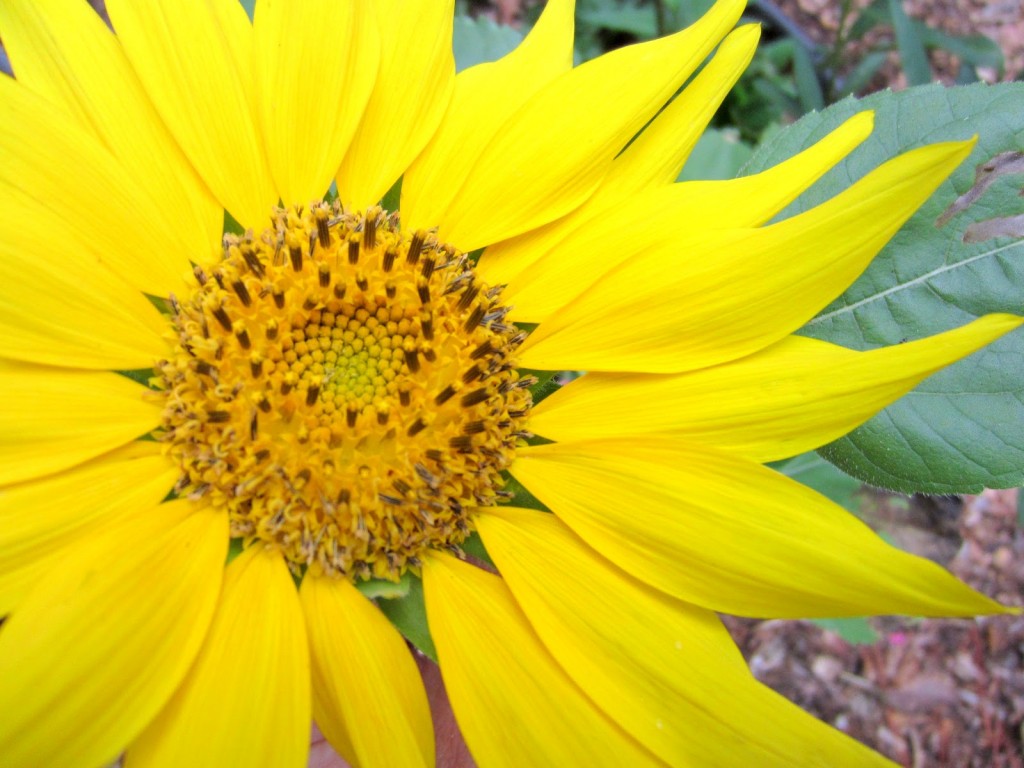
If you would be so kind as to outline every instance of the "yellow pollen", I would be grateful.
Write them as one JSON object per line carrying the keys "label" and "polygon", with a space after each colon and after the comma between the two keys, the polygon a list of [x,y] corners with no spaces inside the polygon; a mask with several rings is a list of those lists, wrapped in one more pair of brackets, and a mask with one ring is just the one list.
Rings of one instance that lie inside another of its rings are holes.
{"label": "yellow pollen", "polygon": [[204,501],[229,515],[233,536],[262,541],[280,551],[298,574],[306,569],[349,577],[397,579],[408,568],[417,568],[426,548],[457,550],[470,531],[470,512],[503,499],[501,475],[524,436],[532,379],[519,377],[513,356],[526,334],[504,320],[507,310],[499,304],[499,290],[480,283],[464,256],[426,232],[402,233],[396,217],[376,208],[360,216],[324,203],[274,212],[273,227],[258,236],[226,236],[223,260],[208,272],[196,267],[193,294],[182,300],[170,297],[177,340],[175,355],[157,364],[158,379],[166,398],[161,436],[182,472],[176,492]]}

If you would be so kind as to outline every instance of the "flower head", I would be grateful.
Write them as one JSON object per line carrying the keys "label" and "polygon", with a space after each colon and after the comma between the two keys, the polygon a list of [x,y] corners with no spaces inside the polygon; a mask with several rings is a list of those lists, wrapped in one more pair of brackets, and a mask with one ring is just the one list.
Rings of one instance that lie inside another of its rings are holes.
{"label": "flower head", "polygon": [[[351,763],[382,766],[432,764],[434,749],[426,698],[405,640],[364,592],[370,579],[422,588],[429,628],[458,722],[480,765],[656,764],[869,765],[883,760],[757,685],[713,611],[793,618],[897,612],[960,615],[1003,610],[930,563],[893,550],[839,508],[761,464],[819,446],[850,430],[926,376],[1020,324],[996,315],[934,338],[861,354],[791,334],[845,288],[970,149],[965,143],[928,146],[893,159],[817,209],[768,225],[782,208],[870,133],[871,115],[861,115],[776,169],[734,181],[673,183],[709,116],[750,58],[758,31],[735,25],[742,3],[722,0],[691,29],[572,67],[572,0],[551,0],[530,36],[508,57],[455,74],[450,48],[452,4],[429,0],[258,2],[252,24],[235,0],[151,4],[107,0],[114,33],[79,0],[9,0],[0,6],[0,29],[18,79],[0,78],[3,213],[0,378],[5,397],[0,542],[0,748],[9,764],[107,764],[124,751],[127,764],[303,764],[311,717]],[[588,372],[540,402],[537,380],[564,369]],[[494,565],[463,555],[475,530]],[[399,209],[384,197],[402,179]],[[225,211],[242,229],[223,234]]]}

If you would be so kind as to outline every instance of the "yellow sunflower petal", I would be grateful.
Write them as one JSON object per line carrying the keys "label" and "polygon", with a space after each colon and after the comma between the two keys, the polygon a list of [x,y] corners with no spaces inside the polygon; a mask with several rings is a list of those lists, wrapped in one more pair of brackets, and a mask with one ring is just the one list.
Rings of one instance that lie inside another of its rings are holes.
{"label": "yellow sunflower petal", "polygon": [[653,215],[643,233],[636,233],[647,247],[609,273],[535,330],[523,346],[519,360],[524,367],[546,369],[620,370],[673,373],[721,363],[760,350],[798,328],[861,274],[876,253],[970,151],[973,142],[955,142],[919,148],[889,161],[834,198],[803,214],[760,229],[704,231],[681,237],[673,223]]}
{"label": "yellow sunflower petal", "polygon": [[884,758],[776,696],[753,680],[732,640],[715,614],[671,598],[632,579],[588,547],[553,515],[527,510],[504,508],[488,510],[477,519],[478,530],[515,598],[549,651],[589,697],[646,747],[670,765],[850,766],[892,765]]}
{"label": "yellow sunflower petal", "polygon": [[[873,123],[871,112],[854,116],[810,148],[761,174],[725,181],[693,181],[619,194],[620,186],[627,190],[664,168],[640,158],[634,175],[620,184],[607,179],[598,192],[575,212],[541,229],[488,248],[481,262],[481,272],[491,283],[509,283],[502,297],[514,306],[514,318],[540,323],[584,292],[610,270],[649,247],[666,247],[665,229],[651,223],[652,211],[680,237],[712,229],[737,229],[759,226],[771,218],[868,136]],[[617,159],[612,172],[625,157],[629,150]],[[691,86],[679,98],[685,98],[695,87]],[[658,126],[657,120],[648,131]]]}
{"label": "yellow sunflower petal", "polygon": [[[0,109],[6,117],[0,124],[0,189],[6,198],[9,189],[17,190],[39,207],[37,217],[58,219],[74,235],[75,247],[90,254],[136,288],[155,295],[163,295],[182,286],[182,275],[190,271],[188,260],[193,256],[186,241],[157,214],[157,205],[139,180],[129,172],[93,137],[63,111],[8,76],[0,78]],[[54,158],[74,158],[68,162],[54,162]]]}
{"label": "yellow sunflower petal", "polygon": [[0,5],[0,31],[19,81],[80,119],[136,179],[142,181],[160,205],[152,211],[177,228],[197,258],[206,251],[214,252],[221,234],[223,212],[170,135],[150,103],[115,37],[92,8],[78,0],[52,0],[42,3],[31,0],[11,0]]}
{"label": "yellow sunflower petal", "polygon": [[226,569],[223,586],[210,629],[192,667],[169,702],[128,749],[125,762],[129,767],[193,765],[199,756],[206,766],[269,766],[285,768],[305,766],[309,746],[310,710],[310,672],[307,643],[302,613],[292,578],[281,556],[256,544],[234,559]]}
{"label": "yellow sunflower petal", "polygon": [[129,442],[146,433],[159,422],[160,408],[157,402],[145,399],[146,389],[125,377],[113,373],[69,370],[0,361],[0,392],[5,406],[0,411],[0,486],[28,480],[71,467]]}
{"label": "yellow sunflower petal", "polygon": [[130,522],[99,537],[86,537],[48,573],[7,621],[0,633],[0,713],[0,749],[5,766],[109,765],[168,699],[196,656],[216,604],[228,539],[226,516],[196,511],[192,502],[182,501],[143,510]]}
{"label": "yellow sunflower petal", "polygon": [[552,444],[520,449],[511,472],[592,547],[636,577],[676,597],[718,611],[746,616],[789,618],[890,614],[966,616],[1004,611],[1002,607],[963,584],[934,563],[892,548],[852,515],[805,486],[749,460],[669,438],[644,438]]}
{"label": "yellow sunflower petal", "polygon": [[54,365],[104,370],[149,368],[158,357],[167,354],[168,346],[163,337],[167,325],[150,300],[96,260],[65,222],[56,219],[42,206],[18,190],[3,186],[0,190],[0,226],[6,234],[0,246],[0,357]]}
{"label": "yellow sunflower petal", "polygon": [[313,681],[313,716],[326,737],[349,762],[362,768],[400,766],[432,766],[434,762],[434,739],[426,693],[415,662],[403,638],[378,609],[348,581],[307,575],[301,584],[300,595],[309,638]]}
{"label": "yellow sunflower petal", "polygon": [[254,89],[251,69],[252,29],[243,7],[235,0],[184,0],[171,4],[141,4],[132,0],[108,0],[107,8],[115,30],[138,77],[168,129],[216,198],[244,226],[262,226],[277,199],[254,118]]}
{"label": "yellow sunflower petal", "polygon": [[763,462],[789,457],[819,447],[851,431],[928,376],[1023,324],[1024,320],[1008,315],[990,315],[958,329],[918,341],[859,353],[818,340],[792,336],[750,356],[718,366],[676,375],[597,373],[584,376],[545,399],[531,413],[530,430],[557,441],[654,434],[669,434],[707,444]]}
{"label": "yellow sunflower petal", "polygon": [[[683,163],[717,107],[748,64],[759,33],[758,26],[744,26],[727,36],[710,62],[695,76],[693,80],[612,163],[607,175],[594,194],[578,208],[560,219],[489,246],[478,267],[481,274],[490,284],[509,284],[515,288],[531,279],[533,265],[548,267],[548,261],[561,261],[548,255],[556,251],[561,242],[592,225],[638,192],[660,181],[666,184],[675,180]],[[517,307],[517,314],[533,321],[536,310],[529,308],[525,314]]]}
{"label": "yellow sunflower petal", "polygon": [[[547,223],[577,208],[596,190],[618,151],[663,107],[681,83],[700,63],[737,20],[743,4],[740,0],[720,0],[698,23],[672,36],[616,50],[557,77],[526,102],[492,137],[465,179],[450,178],[447,183],[460,189],[437,223],[440,237],[467,252]],[[492,94],[494,100],[504,99],[503,94]]]}
{"label": "yellow sunflower petal", "polygon": [[501,125],[544,85],[572,67],[573,43],[574,0],[553,0],[548,2],[539,20],[528,36],[514,51],[497,61],[472,67],[457,76],[450,104],[436,132],[424,150],[410,167],[403,180],[401,207],[403,223],[411,229],[429,228],[441,219],[460,185]]}
{"label": "yellow sunflower petal", "polygon": [[338,193],[344,203],[359,210],[376,203],[403,173],[435,131],[448,105],[454,83],[454,58],[451,46],[454,0],[375,0],[369,5],[375,10],[381,35],[381,59],[376,84],[356,132],[336,176]]}
{"label": "yellow sunflower petal", "polygon": [[270,166],[281,200],[302,204],[321,199],[327,190],[356,129],[376,78],[379,60],[379,42],[376,23],[367,4],[319,0],[291,3],[281,0],[259,0],[254,17],[255,72],[258,113]]}
{"label": "yellow sunflower petal", "polygon": [[35,581],[65,555],[65,548],[74,546],[77,541],[142,510],[154,508],[165,497],[177,478],[175,470],[162,454],[160,444],[140,441],[55,476],[0,489],[0,616],[7,614],[24,596]]}
{"label": "yellow sunflower petal", "polygon": [[462,734],[478,763],[489,766],[635,766],[660,764],[589,700],[545,649],[500,578],[447,555],[431,555],[423,567],[427,618],[437,650],[443,678]]}
{"label": "yellow sunflower petal", "polygon": [[719,106],[752,59],[760,36],[760,25],[752,24],[737,28],[724,39],[712,59],[685,88],[615,160],[601,188],[620,199],[654,185],[670,184],[676,180],[687,158]]}

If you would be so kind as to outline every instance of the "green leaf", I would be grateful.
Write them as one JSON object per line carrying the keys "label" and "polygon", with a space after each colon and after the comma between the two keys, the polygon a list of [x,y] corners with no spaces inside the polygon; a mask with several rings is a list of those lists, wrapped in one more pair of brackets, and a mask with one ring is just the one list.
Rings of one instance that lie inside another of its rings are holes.
{"label": "green leaf", "polygon": [[[782,213],[785,218],[826,200],[884,161],[910,148],[933,142],[979,138],[972,155],[910,220],[854,284],[799,332],[859,350],[894,344],[958,327],[987,312],[1024,313],[1024,240],[1019,236],[963,242],[969,230],[975,233],[993,219],[1009,219],[1024,212],[1020,191],[1024,175],[1008,173],[993,181],[974,202],[938,226],[940,215],[975,184],[975,169],[1003,153],[1024,150],[1024,83],[945,88],[935,85],[876,95],[860,101],[848,99],[822,112],[809,115],[775,135],[760,148],[745,171],[754,172],[775,165],[816,141],[851,115],[869,108],[876,110],[875,134]],[[1007,488],[1024,483],[1024,331],[1018,330],[936,375],[853,433],[822,449],[824,456],[848,473],[874,485],[911,493],[976,493],[983,487]]]}
{"label": "green leaf", "polygon": [[403,598],[409,594],[412,576],[408,573],[404,573],[397,582],[381,579],[373,579],[357,582],[354,586],[367,597],[371,599],[382,598],[391,600]]}
{"label": "green leaf", "polygon": [[1004,68],[1004,57],[1001,49],[997,43],[984,35],[954,36],[937,29],[927,26],[920,22],[916,22],[919,27],[921,37],[925,46],[943,49],[957,56],[966,64],[976,67],[989,67],[995,69],[998,75],[1002,76]]}
{"label": "green leaf", "polygon": [[256,0],[240,0],[241,4],[246,11],[251,21],[253,19]]}
{"label": "green leaf", "polygon": [[410,574],[408,578],[408,592],[404,597],[397,599],[379,599],[376,604],[402,635],[433,661],[437,662],[437,653],[428,629],[422,583],[421,579]]}
{"label": "green leaf", "polygon": [[741,140],[737,131],[730,129],[708,129],[699,139],[679,176],[679,180],[710,179],[733,179],[739,170],[750,158],[753,153],[752,147]]}
{"label": "green leaf", "polygon": [[861,617],[825,619],[812,620],[813,623],[822,628],[836,633],[850,644],[857,645],[869,645],[875,643],[879,638],[879,634],[870,624],[867,618]]}
{"label": "green leaf", "polygon": [[453,48],[456,64],[456,70],[460,71],[474,65],[499,59],[517,47],[525,34],[509,26],[499,25],[487,18],[473,18],[465,16],[458,16],[454,19],[453,38]]}
{"label": "green leaf", "polygon": [[622,3],[608,7],[580,11],[577,18],[580,22],[604,29],[630,34],[642,39],[654,38],[658,34],[655,8],[653,4],[638,6]]}
{"label": "green leaf", "polygon": [[906,14],[902,4],[902,0],[889,0],[888,6],[903,69],[911,85],[922,85],[930,82],[932,78],[931,68],[924,45],[918,30]]}

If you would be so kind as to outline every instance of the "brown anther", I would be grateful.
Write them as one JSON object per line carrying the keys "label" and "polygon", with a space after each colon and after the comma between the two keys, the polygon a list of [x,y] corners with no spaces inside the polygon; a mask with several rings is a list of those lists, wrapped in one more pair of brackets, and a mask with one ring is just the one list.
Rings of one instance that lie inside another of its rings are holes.
{"label": "brown anther", "polygon": [[378,209],[371,209],[367,214],[365,220],[363,234],[363,240],[364,246],[368,249],[372,249],[376,247],[376,234]]}
{"label": "brown anther", "polygon": [[440,463],[443,458],[443,454],[440,450],[436,449],[428,449],[425,453],[426,457],[436,462]]}
{"label": "brown anther", "polygon": [[470,332],[480,324],[485,312],[484,307],[478,304],[467,318],[463,327],[466,332]]}
{"label": "brown anther", "polygon": [[317,307],[318,302],[316,298],[312,296],[308,296],[304,301],[302,306],[305,311],[310,311]]}
{"label": "brown anther", "polygon": [[239,322],[235,324],[234,333],[235,336],[242,348],[247,350],[251,348],[251,341],[247,329]]}
{"label": "brown anther", "polygon": [[272,341],[276,339],[278,334],[278,321],[274,318],[270,318],[264,326],[264,333],[266,338]]}
{"label": "brown anther", "polygon": [[386,409],[382,409],[377,411],[377,420],[378,424],[382,426],[386,425],[389,419],[389,411]]}
{"label": "brown anther", "polygon": [[206,284],[207,280],[207,275],[200,265],[195,265],[193,268],[193,273],[198,283],[202,286]]}
{"label": "brown anther", "polygon": [[448,385],[439,393],[434,398],[435,405],[441,405],[455,395],[457,390],[454,386]]}
{"label": "brown anther", "polygon": [[346,423],[349,428],[353,428],[355,427],[358,415],[358,410],[354,407],[350,405],[346,410]]}
{"label": "brown anther", "polygon": [[467,435],[461,435],[449,439],[449,444],[452,449],[461,452],[470,452],[472,449],[472,438]]}
{"label": "brown anther", "polygon": [[406,260],[408,264],[413,265],[418,262],[426,236],[426,234],[423,230],[419,230],[411,238],[407,254]]}
{"label": "brown anther", "polygon": [[211,313],[225,331],[232,331],[232,322],[229,316],[223,307],[218,307],[212,310]]}
{"label": "brown anther", "polygon": [[421,274],[425,279],[429,280],[433,273],[435,268],[435,260],[430,257],[426,257],[423,262],[421,268]]}
{"label": "brown anther", "polygon": [[365,274],[357,271],[356,279],[356,283],[360,290],[365,291],[368,289],[368,280]]}
{"label": "brown anther", "polygon": [[258,413],[254,410],[252,413],[250,420],[249,429],[250,440],[255,441],[257,438],[259,433],[258,420]]}
{"label": "brown anther", "polygon": [[301,246],[297,243],[295,243],[289,246],[289,254],[293,270],[297,272],[302,271],[303,262],[303,258]]}
{"label": "brown anther", "polygon": [[207,421],[210,423],[223,423],[229,421],[232,415],[227,411],[217,410],[207,411]]}
{"label": "brown anther", "polygon": [[388,299],[394,299],[396,294],[397,289],[395,284],[390,280],[386,282],[385,287],[386,294]]}
{"label": "brown anther", "polygon": [[459,311],[463,311],[469,307],[476,298],[480,290],[479,286],[475,285],[470,285],[462,295],[456,309]]}
{"label": "brown anther", "polygon": [[488,339],[476,348],[470,355],[471,359],[477,360],[493,352],[494,348],[490,339]]}
{"label": "brown anther", "polygon": [[259,393],[256,399],[256,404],[259,409],[266,413],[270,413],[272,406],[269,400],[263,393]]}
{"label": "brown anther", "polygon": [[389,246],[386,250],[382,259],[382,268],[384,272],[390,272],[393,267],[397,252],[394,246]]}
{"label": "brown anther", "polygon": [[433,348],[426,347],[420,350],[425,360],[432,363],[436,361],[437,356]]}
{"label": "brown anther", "polygon": [[486,428],[485,422],[481,420],[477,420],[468,423],[463,426],[463,433],[467,435],[478,434],[484,432]]}
{"label": "brown anther", "polygon": [[240,279],[232,282],[232,287],[245,307],[250,307],[252,302],[251,297],[243,281]]}
{"label": "brown anther", "polygon": [[262,358],[258,358],[254,356],[250,360],[250,364],[251,374],[253,378],[257,378],[261,375],[262,369]]}
{"label": "brown anther", "polygon": [[415,373],[419,371],[420,367],[419,361],[417,355],[417,350],[413,349],[406,349],[404,350],[405,361],[411,373]]}
{"label": "brown anther", "polygon": [[250,269],[257,277],[261,278],[265,277],[266,272],[264,266],[259,260],[257,253],[247,246],[241,249],[242,256],[245,262]]}
{"label": "brown anther", "polygon": [[430,341],[434,339],[433,324],[432,317],[428,314],[424,315],[420,320],[422,334],[426,340]]}
{"label": "brown anther", "polygon": [[275,305],[278,309],[282,309],[284,307],[285,299],[284,293],[279,287],[274,287],[272,291],[272,297]]}
{"label": "brown anther", "polygon": [[407,407],[411,401],[411,394],[409,390],[405,388],[399,390],[399,397],[400,403],[403,407]]}
{"label": "brown anther", "polygon": [[346,284],[339,282],[334,284],[333,292],[335,299],[341,300],[345,296],[346,292]]}
{"label": "brown anther", "polygon": [[483,377],[484,373],[477,364],[475,364],[465,371],[462,376],[462,381],[467,384],[471,383],[476,380]]}
{"label": "brown anther", "polygon": [[349,237],[347,250],[348,256],[348,261],[350,265],[354,265],[358,263],[360,254],[360,240],[357,234],[354,233]]}
{"label": "brown anther", "polygon": [[410,493],[412,489],[410,485],[403,480],[399,478],[392,481],[392,487],[397,491],[404,496]]}
{"label": "brown anther", "polygon": [[470,407],[486,401],[490,398],[491,394],[487,388],[480,388],[470,392],[462,397],[460,402],[463,407]]}
{"label": "brown anther", "polygon": [[322,208],[317,210],[316,217],[317,235],[319,243],[323,249],[328,249],[331,244],[331,237],[328,220],[328,213]]}
{"label": "brown anther", "polygon": [[348,505],[351,500],[351,492],[348,488],[340,490],[337,497],[336,502],[339,506],[344,505]]}
{"label": "brown anther", "polygon": [[306,405],[310,406],[314,405],[319,395],[321,387],[319,383],[311,383],[306,392]]}
{"label": "brown anther", "polygon": [[319,284],[321,288],[326,288],[330,284],[331,274],[330,268],[326,263],[321,263],[318,268],[318,274]]}
{"label": "brown anther", "polygon": [[427,427],[426,423],[423,419],[418,417],[410,426],[407,431],[407,435],[411,437],[417,434]]}
{"label": "brown anther", "polygon": [[424,305],[429,304],[431,299],[430,294],[429,286],[425,281],[417,286],[417,291],[420,302]]}

